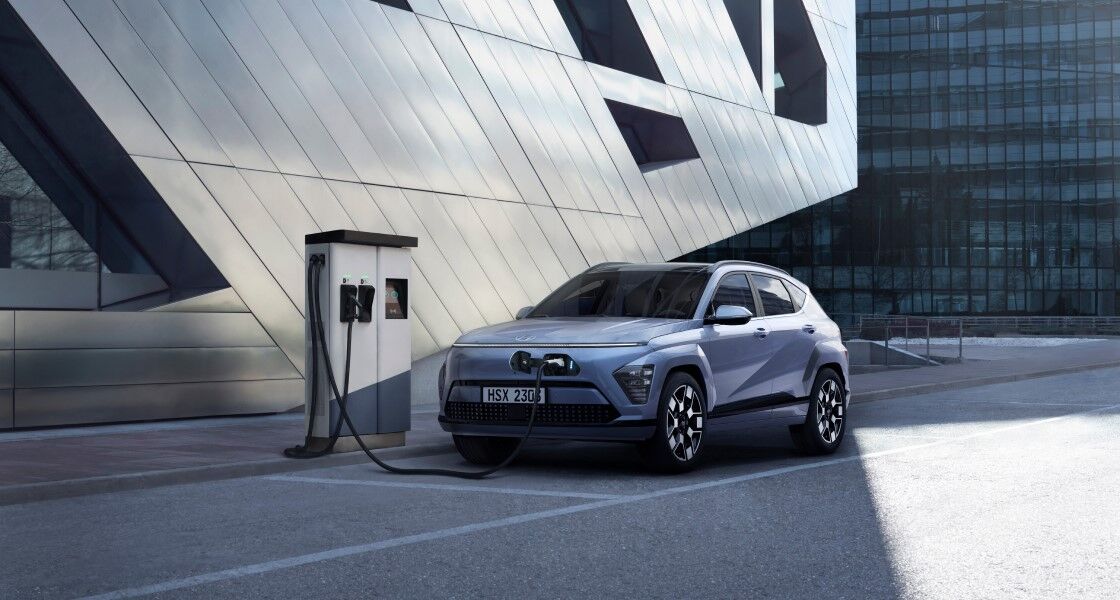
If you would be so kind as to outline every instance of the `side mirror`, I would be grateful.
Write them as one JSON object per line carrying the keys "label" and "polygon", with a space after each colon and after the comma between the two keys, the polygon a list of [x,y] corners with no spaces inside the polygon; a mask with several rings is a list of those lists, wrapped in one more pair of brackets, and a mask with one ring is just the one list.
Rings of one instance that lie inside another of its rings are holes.
{"label": "side mirror", "polygon": [[524,318],[533,310],[534,306],[527,306],[518,310],[515,316],[515,320],[520,320]]}
{"label": "side mirror", "polygon": [[705,325],[742,325],[748,323],[754,316],[749,309],[742,306],[730,305],[723,305],[716,308],[715,313],[704,320]]}

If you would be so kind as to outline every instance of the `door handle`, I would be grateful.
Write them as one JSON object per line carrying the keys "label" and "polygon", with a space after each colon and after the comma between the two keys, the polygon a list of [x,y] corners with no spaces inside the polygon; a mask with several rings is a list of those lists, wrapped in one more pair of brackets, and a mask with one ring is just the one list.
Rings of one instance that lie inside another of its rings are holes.
{"label": "door handle", "polygon": [[763,327],[758,327],[754,333],[754,336],[761,339],[766,338],[768,334],[768,330]]}
{"label": "door handle", "polygon": [[802,326],[802,331],[811,334],[815,333],[816,329],[816,326],[812,324],[807,324]]}

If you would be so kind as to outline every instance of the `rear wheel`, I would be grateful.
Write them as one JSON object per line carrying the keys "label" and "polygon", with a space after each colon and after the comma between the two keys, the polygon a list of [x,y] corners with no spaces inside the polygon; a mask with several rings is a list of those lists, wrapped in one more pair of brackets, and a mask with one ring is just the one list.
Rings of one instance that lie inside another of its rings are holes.
{"label": "rear wheel", "polygon": [[845,397],[842,381],[837,373],[831,369],[822,369],[816,378],[811,395],[805,423],[790,428],[792,438],[797,448],[809,454],[830,454],[838,448],[844,436],[847,423]]}
{"label": "rear wheel", "polygon": [[659,402],[654,436],[639,446],[640,451],[647,463],[656,470],[676,473],[688,471],[695,467],[703,451],[703,435],[707,417],[705,397],[701,387],[693,377],[683,372],[674,372],[668,377],[662,390]]}
{"label": "rear wheel", "polygon": [[502,437],[453,435],[453,441],[456,448],[463,458],[472,464],[489,466],[498,464],[508,458],[516,448],[519,442],[518,438]]}

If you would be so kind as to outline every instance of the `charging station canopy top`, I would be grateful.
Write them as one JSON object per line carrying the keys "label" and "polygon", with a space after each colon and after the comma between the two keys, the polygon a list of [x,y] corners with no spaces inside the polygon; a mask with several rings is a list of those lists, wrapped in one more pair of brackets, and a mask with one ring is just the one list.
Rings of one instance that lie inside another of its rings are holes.
{"label": "charging station canopy top", "polygon": [[366,232],[340,229],[305,235],[305,245],[338,243],[373,246],[408,248],[414,248],[418,246],[418,241],[416,237]]}

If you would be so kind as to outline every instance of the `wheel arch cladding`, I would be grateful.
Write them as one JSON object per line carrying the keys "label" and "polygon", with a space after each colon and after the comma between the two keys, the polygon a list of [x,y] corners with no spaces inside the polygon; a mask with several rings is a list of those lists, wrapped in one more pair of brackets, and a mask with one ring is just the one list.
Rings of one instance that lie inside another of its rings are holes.
{"label": "wheel arch cladding", "polygon": [[838,377],[842,385],[847,386],[843,370],[839,363],[831,362],[820,365],[816,372],[818,374],[826,369],[832,370]]}
{"label": "wheel arch cladding", "polygon": [[810,394],[817,376],[823,368],[829,368],[835,371],[843,384],[846,388],[847,384],[845,377],[845,372],[840,362],[837,361],[837,355],[831,352],[832,349],[827,346],[818,345],[814,348],[811,357],[806,363],[803,378],[803,383],[806,395]]}
{"label": "wheel arch cladding", "polygon": [[[676,372],[682,372],[690,375],[699,385],[704,392],[706,405],[712,401],[708,392],[707,382],[699,365],[688,363],[684,363],[669,368],[666,373],[664,381],[668,381],[669,377]],[[662,391],[664,391],[664,382],[662,384]]]}

